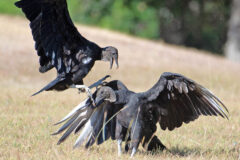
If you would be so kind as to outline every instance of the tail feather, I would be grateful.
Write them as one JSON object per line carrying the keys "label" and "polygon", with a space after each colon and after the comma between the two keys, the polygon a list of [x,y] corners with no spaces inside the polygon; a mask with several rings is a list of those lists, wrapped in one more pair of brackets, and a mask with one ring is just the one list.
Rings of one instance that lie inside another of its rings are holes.
{"label": "tail feather", "polygon": [[56,79],[51,82],[43,88],[37,92],[32,95],[33,96],[34,96],[44,91],[50,90],[52,88],[60,82],[63,82],[61,81],[65,80],[65,78],[57,77]]}

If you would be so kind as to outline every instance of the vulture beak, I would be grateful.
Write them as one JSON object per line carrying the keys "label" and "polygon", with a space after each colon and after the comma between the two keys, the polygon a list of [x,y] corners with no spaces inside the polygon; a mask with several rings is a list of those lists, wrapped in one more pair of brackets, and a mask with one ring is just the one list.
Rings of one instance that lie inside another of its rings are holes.
{"label": "vulture beak", "polygon": [[113,63],[115,60],[117,70],[119,68],[118,59],[118,55],[114,55],[114,57],[110,59],[110,69],[112,69]]}
{"label": "vulture beak", "polygon": [[101,99],[97,97],[95,101],[96,107],[95,105],[96,108],[101,105],[104,101],[104,99]]}
{"label": "vulture beak", "polygon": [[116,68],[118,69],[119,68],[118,59],[118,55],[115,55],[114,59],[116,63]]}
{"label": "vulture beak", "polygon": [[110,69],[112,69],[114,59],[112,57],[110,60]]}

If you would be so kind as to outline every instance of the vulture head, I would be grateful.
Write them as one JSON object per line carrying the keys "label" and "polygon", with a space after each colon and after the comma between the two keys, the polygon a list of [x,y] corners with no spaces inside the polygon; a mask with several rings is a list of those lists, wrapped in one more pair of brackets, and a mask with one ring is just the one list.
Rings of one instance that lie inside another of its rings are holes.
{"label": "vulture head", "polygon": [[112,103],[115,102],[116,102],[117,98],[116,99],[116,95],[113,89],[109,87],[105,86],[102,87],[97,91],[95,100],[96,106],[98,106],[104,102],[104,101],[108,101]]}
{"label": "vulture head", "polygon": [[110,69],[112,68],[114,60],[116,63],[117,68],[119,67],[118,62],[118,50],[116,48],[109,46],[110,47],[106,47],[102,49],[101,60],[105,61],[109,61],[110,63]]}

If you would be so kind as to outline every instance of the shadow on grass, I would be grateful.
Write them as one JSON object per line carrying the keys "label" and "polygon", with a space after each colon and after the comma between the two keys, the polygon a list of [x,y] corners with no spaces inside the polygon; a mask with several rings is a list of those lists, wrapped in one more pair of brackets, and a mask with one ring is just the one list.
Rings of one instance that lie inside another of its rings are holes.
{"label": "shadow on grass", "polygon": [[[197,147],[193,148],[183,147],[175,146],[171,148],[166,152],[168,152],[173,155],[177,156],[186,157],[190,155],[202,155],[205,153],[200,149],[202,148]],[[210,152],[210,150],[207,151],[208,152]],[[205,152],[206,153],[206,150]]]}
{"label": "shadow on grass", "polygon": [[161,150],[157,150],[150,152],[148,152],[148,154],[157,155],[169,155],[181,157],[186,157],[191,155],[200,156],[205,154],[211,152],[210,148],[209,150],[204,150],[204,151],[199,147],[192,148],[184,147],[175,146],[170,148],[169,148],[162,151]]}

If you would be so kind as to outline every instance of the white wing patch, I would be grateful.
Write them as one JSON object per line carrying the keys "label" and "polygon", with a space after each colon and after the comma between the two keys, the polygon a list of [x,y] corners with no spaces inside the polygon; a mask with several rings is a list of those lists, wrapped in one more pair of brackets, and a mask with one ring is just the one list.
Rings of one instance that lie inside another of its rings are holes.
{"label": "white wing patch", "polygon": [[55,52],[53,50],[52,57],[52,65],[56,64],[54,63],[55,57]]}
{"label": "white wing patch", "polygon": [[62,63],[61,58],[58,58],[58,70],[60,70],[62,66]]}
{"label": "white wing patch", "polygon": [[89,64],[92,60],[92,58],[90,57],[85,57],[82,59],[82,63],[85,64]]}

